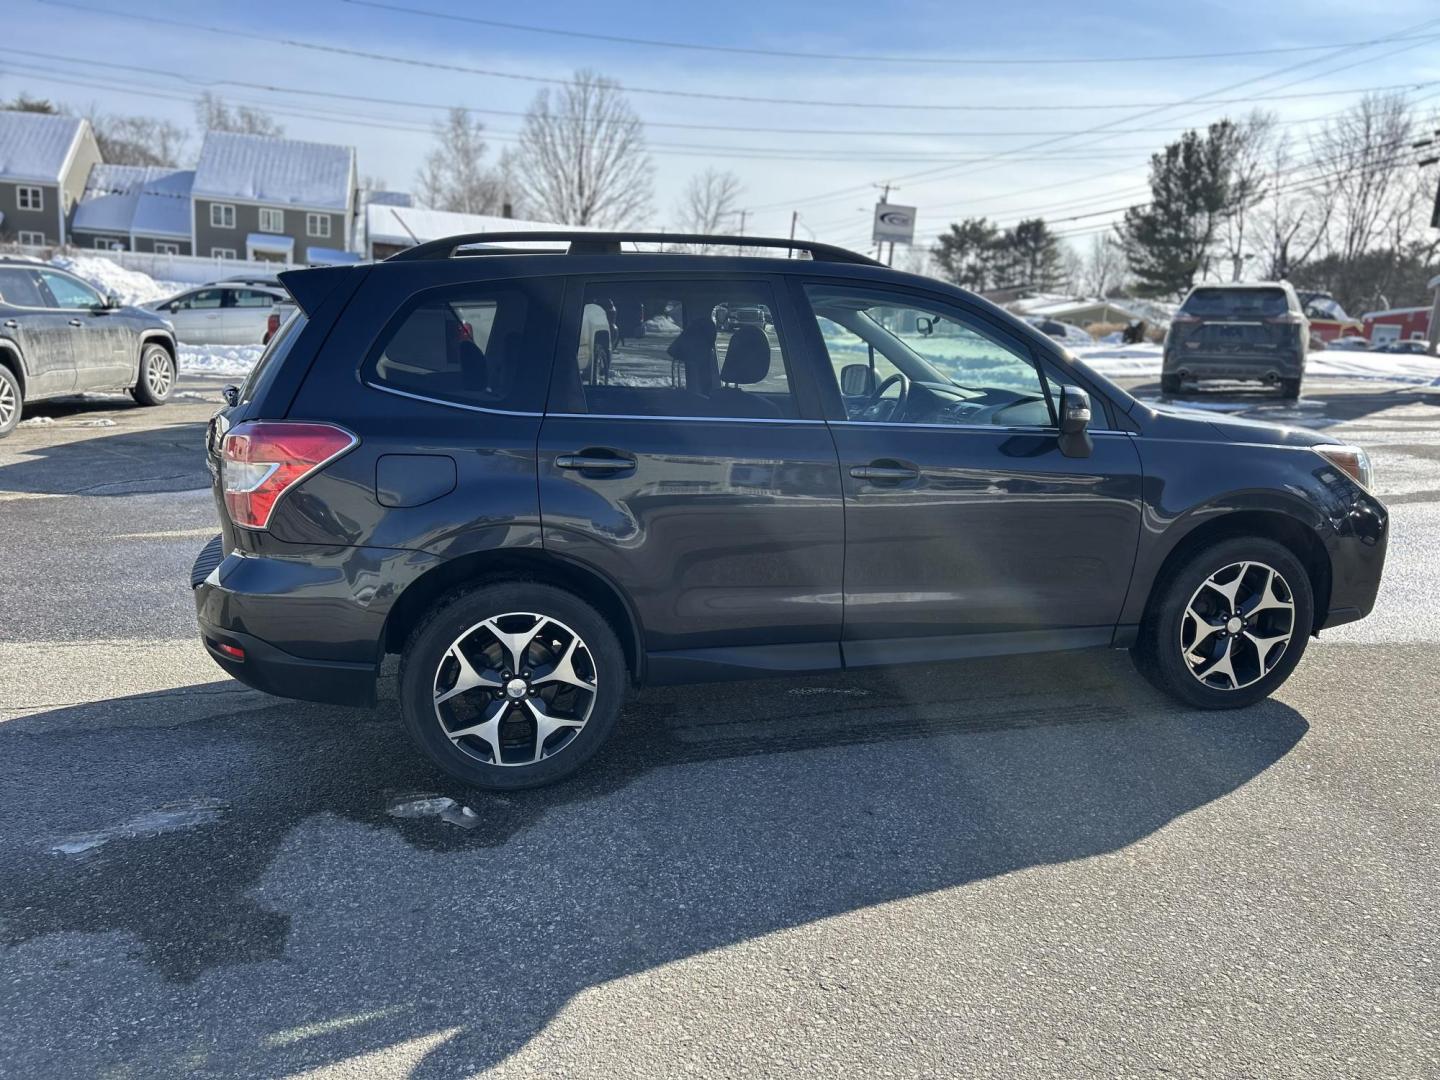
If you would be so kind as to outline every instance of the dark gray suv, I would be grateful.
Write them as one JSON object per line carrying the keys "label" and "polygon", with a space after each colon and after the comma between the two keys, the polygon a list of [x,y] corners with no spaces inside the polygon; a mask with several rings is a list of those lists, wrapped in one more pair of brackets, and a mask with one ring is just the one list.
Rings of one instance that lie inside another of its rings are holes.
{"label": "dark gray suv", "polygon": [[[303,270],[281,275],[299,308],[209,427],[208,443],[220,528],[191,569],[200,633],[213,659],[240,680],[282,696],[371,705],[384,656],[399,653],[399,712],[418,746],[441,767],[473,784],[504,789],[552,781],[583,765],[613,729],[628,687],[1081,648],[1130,648],[1142,673],[1182,703],[1211,709],[1249,705],[1275,690],[1296,666],[1312,633],[1365,616],[1374,603],[1387,543],[1387,510],[1372,496],[1366,453],[1316,433],[1151,408],[1105,381],[1031,326],[968,292],[817,243],[644,234],[543,233],[466,236],[420,245],[377,265]],[[807,259],[621,250],[631,242],[801,248]],[[613,309],[626,324],[598,366],[593,339]],[[494,246],[528,241],[566,242],[565,252]],[[721,311],[761,311],[768,317],[729,324]]]}
{"label": "dark gray suv", "polygon": [[1206,285],[1193,288],[1174,317],[1165,339],[1162,373],[1162,394],[1178,394],[1184,383],[1210,379],[1257,381],[1278,387],[1284,399],[1299,398],[1304,371],[1310,326],[1296,294],[1287,281],[1248,284]]}
{"label": "dark gray suv", "polygon": [[24,403],[88,391],[128,389],[140,404],[160,405],[170,398],[176,380],[177,354],[173,331],[161,316],[138,308],[121,306],[115,296],[104,297],[87,282],[54,266],[29,261],[0,259],[0,437],[9,433],[20,421]]}

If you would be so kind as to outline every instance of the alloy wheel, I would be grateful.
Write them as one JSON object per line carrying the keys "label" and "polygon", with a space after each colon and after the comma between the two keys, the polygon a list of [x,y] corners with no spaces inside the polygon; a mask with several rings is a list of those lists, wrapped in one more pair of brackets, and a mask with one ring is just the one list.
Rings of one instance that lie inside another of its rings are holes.
{"label": "alloy wheel", "polygon": [[8,427],[15,415],[18,405],[18,401],[13,386],[8,380],[0,379],[0,429]]}
{"label": "alloy wheel", "polygon": [[1279,572],[1264,563],[1249,561],[1229,564],[1210,575],[1193,593],[1181,619],[1179,644],[1186,665],[1192,676],[1209,688],[1228,691],[1251,686],[1272,672],[1284,657],[1295,630],[1295,603],[1289,584]]}
{"label": "alloy wheel", "polygon": [[153,349],[146,355],[145,378],[148,389],[155,398],[163,400],[168,394],[175,377],[169,355],[160,349]]}
{"label": "alloy wheel", "polygon": [[450,645],[437,665],[433,686],[434,713],[444,735],[461,752],[484,763],[499,766],[529,766],[560,753],[574,742],[595,708],[598,679],[591,651],[576,632],[557,619],[533,613],[515,612],[490,617],[464,631]]}

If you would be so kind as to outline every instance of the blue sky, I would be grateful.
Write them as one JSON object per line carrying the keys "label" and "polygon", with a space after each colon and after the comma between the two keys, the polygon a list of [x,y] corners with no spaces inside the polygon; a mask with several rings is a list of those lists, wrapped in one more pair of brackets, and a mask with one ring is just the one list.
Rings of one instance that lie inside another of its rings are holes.
{"label": "blue sky", "polygon": [[[285,44],[284,40],[544,78],[563,78],[579,66],[591,66],[633,88],[905,106],[897,109],[768,104],[633,93],[657,165],[654,227],[676,225],[675,203],[688,177],[707,166],[733,169],[744,182],[749,232],[784,233],[793,207],[822,239],[864,244],[875,182],[899,181],[892,201],[918,204],[922,237],[955,217],[984,213],[1005,224],[1030,213],[1048,216],[1083,244],[1102,218],[1063,219],[1136,200],[1150,152],[1185,128],[1256,107],[1248,103],[1112,108],[1178,102],[1246,82],[1223,97],[1346,91],[1258,103],[1278,113],[1300,148],[1317,120],[1354,100],[1356,88],[1439,79],[1440,22],[1407,38],[1363,49],[1321,50],[1217,59],[1094,65],[1058,63],[1066,58],[1291,48],[1373,39],[1440,16],[1432,2],[1186,3],[958,3],[929,0],[890,2],[655,4],[628,2],[509,5],[438,0],[393,0],[394,5],[570,30],[756,49],[969,60],[1023,58],[1036,64],[894,63],[767,57],[603,42],[476,25],[333,0],[126,4],[121,0],[76,0],[85,7],[204,25],[209,31],[24,0],[7,0],[5,48],[0,53],[0,96],[29,90],[82,110],[153,114],[192,124],[191,99],[203,89],[274,110],[292,137],[354,144],[362,172],[407,189],[431,141],[428,129],[444,103],[482,109],[497,154],[513,137],[537,83],[395,63]],[[376,104],[316,96],[315,91],[394,99],[422,104]],[[664,124],[724,125],[731,131],[685,130]],[[1440,105],[1440,84],[1412,94]],[[832,133],[766,132],[774,126]],[[1002,110],[966,110],[953,106],[1007,106]]]}

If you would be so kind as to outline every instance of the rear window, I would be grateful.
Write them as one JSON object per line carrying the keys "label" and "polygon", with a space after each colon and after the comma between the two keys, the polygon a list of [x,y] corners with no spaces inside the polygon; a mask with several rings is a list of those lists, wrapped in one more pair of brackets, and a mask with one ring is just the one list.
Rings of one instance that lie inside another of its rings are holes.
{"label": "rear window", "polygon": [[525,348],[535,306],[524,288],[511,284],[487,283],[452,288],[427,294],[412,303],[388,326],[362,367],[362,379],[371,385],[442,402],[523,411],[540,411],[548,372],[539,352]]}
{"label": "rear window", "polygon": [[1289,309],[1287,294],[1283,289],[1242,289],[1204,288],[1193,291],[1181,308],[1183,313],[1198,316],[1230,316],[1267,318],[1285,315]]}

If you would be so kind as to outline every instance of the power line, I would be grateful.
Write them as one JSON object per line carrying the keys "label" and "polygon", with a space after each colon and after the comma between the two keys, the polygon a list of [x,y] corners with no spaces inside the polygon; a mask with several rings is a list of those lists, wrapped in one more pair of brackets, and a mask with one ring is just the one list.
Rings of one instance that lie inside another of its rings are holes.
{"label": "power line", "polygon": [[350,4],[409,15],[529,33],[645,47],[804,60],[931,65],[1010,66],[1119,64],[1221,59],[1362,47],[1387,39],[1212,52],[1113,56],[1028,58],[1020,57],[958,57],[878,55],[771,49],[658,39],[539,26],[369,0],[342,0]]}
{"label": "power line", "polygon": [[[824,100],[713,93],[672,88],[625,85],[626,93],[737,103],[893,111],[960,112],[1061,111],[1146,108],[1164,109],[1197,102],[1196,97],[1177,102],[1084,104],[1066,103],[1000,105],[968,103],[959,104]],[[574,80],[448,63],[247,32],[181,20],[96,7],[71,0],[36,0],[41,3],[97,14],[224,35],[262,40],[270,44],[415,67],[491,77],[549,86],[575,87]],[[1279,99],[1271,98],[1214,99],[1206,104],[1232,104]],[[1393,86],[1370,88],[1376,90],[1413,88],[1418,84],[1398,84]],[[1358,92],[1358,90],[1315,92],[1304,96],[1326,96],[1330,94]]]}

